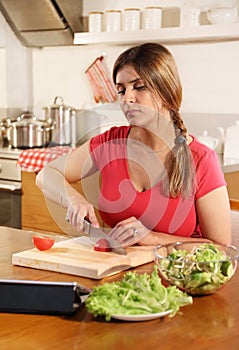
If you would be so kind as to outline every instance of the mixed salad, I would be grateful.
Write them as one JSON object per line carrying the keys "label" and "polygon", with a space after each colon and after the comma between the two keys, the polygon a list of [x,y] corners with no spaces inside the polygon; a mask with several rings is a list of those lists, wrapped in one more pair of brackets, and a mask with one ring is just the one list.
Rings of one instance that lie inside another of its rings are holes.
{"label": "mixed salad", "polygon": [[162,285],[158,272],[158,268],[156,264],[151,275],[145,273],[141,274],[130,271],[125,274],[122,280],[97,286],[93,288],[93,290],[85,302],[87,310],[95,316],[104,316],[107,322],[111,319],[112,315],[146,315],[171,310],[170,317],[174,316],[177,313],[181,306],[192,304],[193,300],[192,297],[181,291],[175,286],[166,287]]}
{"label": "mixed salad", "polygon": [[213,243],[204,243],[197,246],[191,251],[180,249],[174,251],[165,258],[160,260],[159,267],[162,274],[167,280],[172,282],[180,288],[187,291],[190,294],[209,294],[223,285],[232,277],[234,270],[232,262],[225,252],[219,249]]}

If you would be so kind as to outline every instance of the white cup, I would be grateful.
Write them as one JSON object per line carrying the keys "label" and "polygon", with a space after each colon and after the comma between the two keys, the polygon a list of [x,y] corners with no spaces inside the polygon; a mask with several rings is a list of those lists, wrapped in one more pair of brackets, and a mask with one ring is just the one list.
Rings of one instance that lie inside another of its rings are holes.
{"label": "white cup", "polygon": [[156,29],[161,28],[162,20],[162,9],[161,7],[157,7],[149,6],[151,7],[146,7],[142,15],[142,29]]}
{"label": "white cup", "polygon": [[189,4],[184,5],[181,9],[180,20],[180,26],[183,27],[193,27],[200,26],[200,15],[201,11],[200,8],[195,7],[189,3]]}
{"label": "white cup", "polygon": [[140,28],[140,9],[136,8],[126,8],[125,10],[124,8],[123,21],[123,30],[126,31],[130,31],[139,30]]}
{"label": "white cup", "polygon": [[106,31],[109,32],[116,32],[121,30],[121,11],[117,10],[107,10],[106,13]]}
{"label": "white cup", "polygon": [[102,30],[103,22],[102,17],[103,19],[103,12],[90,12],[88,16],[88,22],[89,32],[92,33],[101,32]]}

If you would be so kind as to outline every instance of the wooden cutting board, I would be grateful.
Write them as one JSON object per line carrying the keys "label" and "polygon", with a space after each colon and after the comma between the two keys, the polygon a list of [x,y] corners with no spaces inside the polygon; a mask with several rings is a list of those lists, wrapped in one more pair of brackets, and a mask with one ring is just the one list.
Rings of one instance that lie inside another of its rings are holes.
{"label": "wooden cutting board", "polygon": [[87,241],[87,237],[80,237],[82,238],[70,239],[55,243],[51,249],[44,251],[40,251],[35,248],[17,253],[12,254],[12,264],[32,268],[52,271],[96,279],[100,279],[104,277],[109,276],[128,269],[134,267],[150,262],[154,260],[153,247],[136,246],[127,248],[127,255],[120,255],[112,252],[102,252],[94,251],[93,246]]}

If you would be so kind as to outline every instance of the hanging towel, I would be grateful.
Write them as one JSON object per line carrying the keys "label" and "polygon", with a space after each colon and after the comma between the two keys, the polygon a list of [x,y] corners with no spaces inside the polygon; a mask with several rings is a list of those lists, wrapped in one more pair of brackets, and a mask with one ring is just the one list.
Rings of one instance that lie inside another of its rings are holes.
{"label": "hanging towel", "polygon": [[87,68],[85,72],[88,78],[93,90],[95,102],[97,103],[101,102],[106,103],[111,103],[116,101],[117,97],[117,95],[115,87],[112,81],[107,72],[106,68],[103,63],[103,56],[99,56],[101,57],[96,58],[94,62]]}

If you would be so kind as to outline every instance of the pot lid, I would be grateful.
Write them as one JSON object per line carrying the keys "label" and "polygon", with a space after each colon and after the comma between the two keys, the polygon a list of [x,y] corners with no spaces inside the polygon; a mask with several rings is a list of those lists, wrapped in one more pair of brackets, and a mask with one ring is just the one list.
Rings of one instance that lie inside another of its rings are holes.
{"label": "pot lid", "polygon": [[13,127],[38,127],[42,128],[43,127],[47,127],[48,125],[48,123],[46,121],[38,120],[34,117],[33,116],[31,117],[23,118],[11,123]]}

